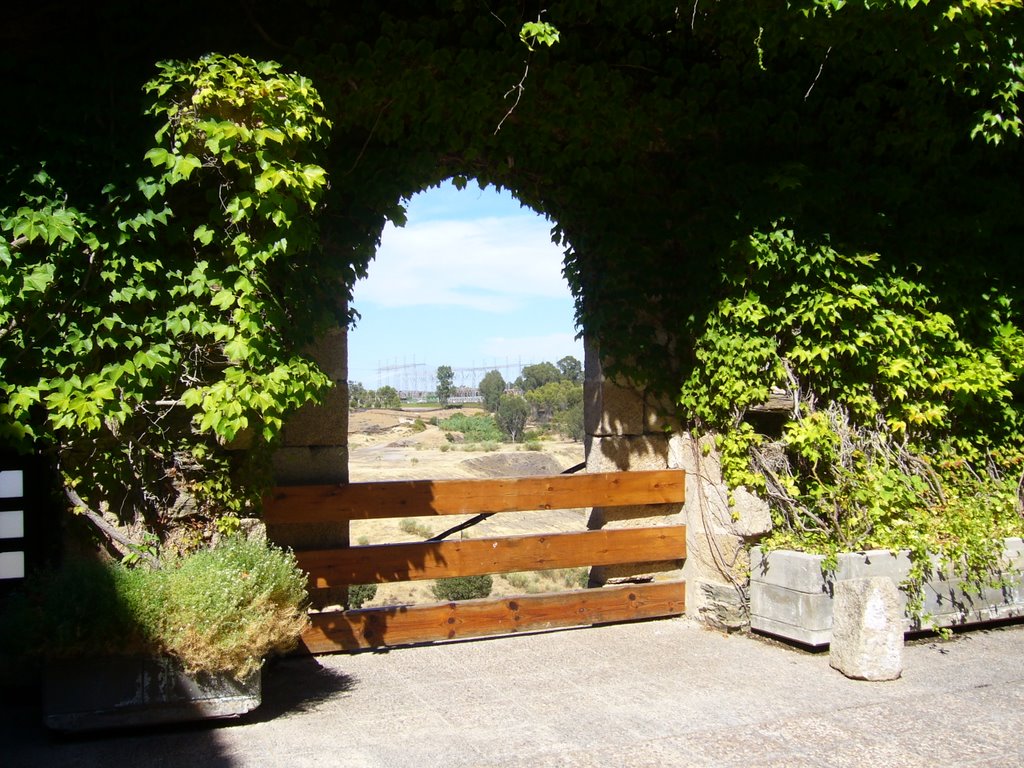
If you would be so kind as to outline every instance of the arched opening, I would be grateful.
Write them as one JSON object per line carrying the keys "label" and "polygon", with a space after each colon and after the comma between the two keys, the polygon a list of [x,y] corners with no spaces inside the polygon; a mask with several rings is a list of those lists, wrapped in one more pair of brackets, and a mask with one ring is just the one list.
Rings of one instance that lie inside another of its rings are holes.
{"label": "arched opening", "polygon": [[[585,461],[582,436],[583,342],[576,338],[574,302],[562,271],[562,249],[551,241],[551,221],[519,202],[511,192],[471,181],[460,189],[451,179],[402,199],[406,210],[405,226],[386,225],[366,278],[355,285],[352,309],[360,316],[348,335],[349,428],[348,433],[348,479],[355,483],[397,480],[478,479],[558,474]],[[450,536],[454,539],[585,530],[588,519],[585,510],[501,514]],[[423,541],[470,520],[469,515],[440,518],[352,520],[349,533],[351,543],[361,545]],[[558,420],[564,414],[545,411],[537,394],[540,386],[528,376],[540,370],[566,371],[564,388],[577,390],[579,429],[574,435],[565,435]],[[539,573],[494,574],[491,595],[517,594],[524,590],[553,591],[579,585],[587,577],[585,568]],[[492,401],[485,403],[481,383],[496,370],[508,395],[531,405],[526,430],[510,439],[496,424]],[[367,605],[428,603],[436,600],[433,581],[381,584]],[[448,403],[439,399],[438,374],[441,366],[452,369]]]}
{"label": "arched opening", "polygon": [[437,386],[433,379],[438,365],[454,367],[456,387],[475,387],[484,373],[497,367],[507,381],[514,381],[523,366],[572,356],[582,361],[583,345],[575,336],[573,299],[562,273],[562,251],[550,239],[550,221],[519,203],[510,192],[472,184],[461,190],[450,180],[408,198],[406,226],[386,225],[368,277],[356,284],[353,309],[361,316],[349,335],[349,380],[370,387],[391,386],[404,395],[429,394]]}

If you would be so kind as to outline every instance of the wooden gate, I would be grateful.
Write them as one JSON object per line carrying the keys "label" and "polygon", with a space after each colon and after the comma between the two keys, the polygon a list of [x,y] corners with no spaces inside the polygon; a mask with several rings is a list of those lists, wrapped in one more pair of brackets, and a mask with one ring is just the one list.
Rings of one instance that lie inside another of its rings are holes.
{"label": "wooden gate", "polygon": [[[654,505],[647,515],[676,512],[684,499],[685,474],[681,469],[480,480],[405,481],[277,487],[265,502],[265,521],[272,525],[420,516],[482,514],[574,508]],[[391,606],[312,614],[312,627],[303,635],[304,646],[312,653],[339,651],[677,615],[685,610],[685,584],[681,581],[664,581],[413,606]],[[685,525],[663,525],[650,527],[461,540],[355,546],[295,553],[301,568],[308,572],[311,588],[589,566],[678,561],[685,559]]]}

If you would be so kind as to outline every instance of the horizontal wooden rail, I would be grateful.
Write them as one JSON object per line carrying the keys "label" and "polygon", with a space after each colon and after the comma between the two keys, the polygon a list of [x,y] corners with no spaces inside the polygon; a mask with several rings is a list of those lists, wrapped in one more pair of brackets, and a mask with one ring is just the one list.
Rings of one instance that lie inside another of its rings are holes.
{"label": "horizontal wooden rail", "polygon": [[428,579],[497,573],[624,563],[641,563],[680,560],[686,557],[685,526],[660,526],[636,529],[614,529],[558,534],[512,536],[486,539],[375,545],[337,549],[296,552],[299,566],[310,574],[310,586],[314,588],[342,585]]}
{"label": "horizontal wooden rail", "polygon": [[278,486],[269,494],[264,503],[264,520],[270,524],[344,521],[348,520],[578,508],[681,503],[685,501],[685,472],[677,470],[665,470],[472,480],[399,481],[327,485]]}
{"label": "horizontal wooden rail", "polygon": [[302,635],[303,646],[309,653],[322,653],[528,631],[679,615],[685,611],[685,583],[675,581],[617,586],[591,590],[475,600],[420,606],[397,606],[311,615],[312,626]]}

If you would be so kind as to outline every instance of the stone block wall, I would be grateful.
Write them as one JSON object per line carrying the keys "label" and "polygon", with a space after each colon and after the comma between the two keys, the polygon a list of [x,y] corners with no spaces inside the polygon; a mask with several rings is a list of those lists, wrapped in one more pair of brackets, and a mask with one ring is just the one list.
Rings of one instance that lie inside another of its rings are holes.
{"label": "stone block wall", "polygon": [[710,439],[698,441],[682,429],[672,416],[673,409],[629,386],[605,377],[596,345],[588,342],[585,347],[585,414],[587,470],[593,472],[683,468],[687,473],[686,503],[653,516],[645,507],[594,508],[587,526],[592,529],[683,523],[687,526],[687,558],[681,570],[673,563],[593,568],[591,574],[591,586],[632,579],[661,579],[684,578],[687,583],[687,613],[713,626],[730,631],[749,626],[747,586],[749,570],[749,545],[769,531],[772,523],[766,503],[741,489],[734,491],[731,505],[717,457]]}
{"label": "stone block wall", "polygon": [[[338,327],[326,335],[308,352],[335,384],[320,406],[305,405],[290,419],[284,429],[282,443],[273,456],[274,483],[278,485],[333,484],[348,482],[348,433],[347,330]],[[349,525],[345,523],[268,526],[268,535],[274,542],[298,551],[349,545]],[[311,599],[315,607],[343,604],[347,597],[347,589],[343,588],[312,590]]]}

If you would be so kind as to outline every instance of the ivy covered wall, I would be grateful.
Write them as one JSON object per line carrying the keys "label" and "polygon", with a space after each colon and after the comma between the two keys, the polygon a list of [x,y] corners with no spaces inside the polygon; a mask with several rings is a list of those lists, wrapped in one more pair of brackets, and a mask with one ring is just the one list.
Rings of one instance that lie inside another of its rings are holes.
{"label": "ivy covered wall", "polygon": [[[157,60],[192,60],[211,52],[277,61],[300,76],[305,99],[322,100],[323,141],[301,144],[301,168],[317,167],[315,211],[301,256],[290,252],[275,262],[282,308],[295,308],[278,352],[289,359],[338,318],[333,310],[371,263],[384,223],[403,221],[402,200],[448,176],[501,185],[554,221],[582,330],[599,343],[603,375],[623,375],[670,407],[683,397],[689,424],[718,430],[745,407],[754,395],[781,382],[771,354],[742,357],[752,375],[738,382],[715,377],[714,359],[729,359],[728,334],[708,335],[729,316],[749,325],[762,310],[793,337],[795,302],[770,303],[761,295],[804,284],[816,292],[853,262],[868,270],[846,281],[852,288],[882,275],[914,284],[906,300],[956,321],[956,338],[975,349],[993,349],[994,329],[1009,328],[1003,356],[1011,378],[991,401],[1008,413],[1019,405],[1014,340],[1020,328],[1022,192],[1018,105],[1023,82],[1018,46],[1024,15],[1016,0],[949,2],[807,0],[679,3],[575,0],[545,4],[443,0],[435,2],[268,3],[255,1],[216,6],[186,1],[173,7],[45,2],[8,11],[0,39],[0,73],[14,117],[4,121],[2,210],[15,214],[42,163],[68,207],[93,217],[109,205],[107,183],[129,188],[154,168],[153,137],[164,117],[141,86],[155,76]],[[186,203],[160,228],[187,221],[203,204],[216,206],[215,162],[198,153],[194,184],[185,159],[163,166]],[[765,236],[789,231],[809,255],[826,247],[843,258],[775,261],[756,251]],[[523,44],[518,31],[539,17],[559,30],[554,46]],[[193,268],[197,258],[194,246],[162,250],[161,270]],[[856,372],[829,339],[828,370]],[[271,405],[295,408],[305,395],[293,391]],[[747,343],[779,343],[776,327]],[[210,236],[226,239],[231,225]]]}

